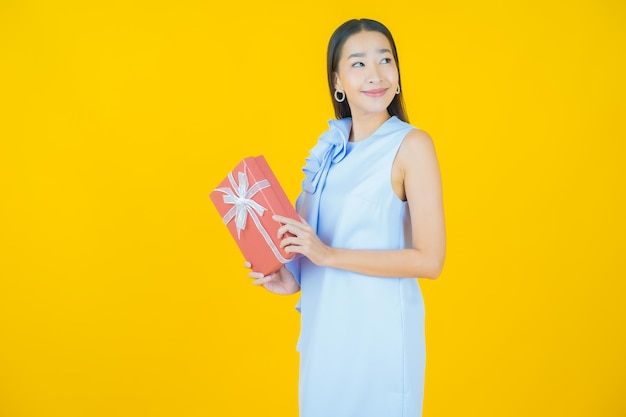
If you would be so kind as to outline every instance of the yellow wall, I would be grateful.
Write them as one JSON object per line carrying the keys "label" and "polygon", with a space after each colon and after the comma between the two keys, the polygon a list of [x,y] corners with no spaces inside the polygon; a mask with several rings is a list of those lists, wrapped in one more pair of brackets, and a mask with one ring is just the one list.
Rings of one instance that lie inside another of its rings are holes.
{"label": "yellow wall", "polygon": [[626,7],[619,1],[527,2],[431,0],[392,4],[370,1],[316,1],[307,6],[195,1],[155,2],[79,2],[34,0],[0,2],[0,417],[81,416],[296,416],[297,407],[296,297],[276,297],[250,284],[241,257],[207,196],[239,158],[264,153],[292,200],[297,196],[304,157],[333,114],[325,84],[325,47],[334,28],[350,17],[371,17],[385,22],[397,39],[410,120],[434,137],[442,169],[448,236],[447,264],[439,281],[421,281],[427,310],[428,364],[424,416],[626,416],[626,342],[624,180]]}

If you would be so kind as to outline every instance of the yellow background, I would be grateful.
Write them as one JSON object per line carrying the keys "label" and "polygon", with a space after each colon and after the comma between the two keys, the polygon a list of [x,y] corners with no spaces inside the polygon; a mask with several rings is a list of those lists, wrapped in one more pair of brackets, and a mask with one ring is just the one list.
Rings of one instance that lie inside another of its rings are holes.
{"label": "yellow background", "polygon": [[370,17],[384,22],[393,32],[399,49],[405,98],[412,123],[432,134],[442,169],[448,237],[447,262],[439,281],[421,280],[427,312],[427,373],[424,416],[626,416],[626,342],[624,181],[626,8],[621,1],[414,1],[403,3],[321,0],[297,7],[296,3],[175,1],[169,2],[3,0],[0,9],[0,417],[91,416],[297,416],[297,296],[276,297],[250,284],[240,255],[207,195],[240,158],[264,153],[292,200],[298,195],[304,159],[333,114],[325,79],[325,51],[328,37],[339,24],[352,17]]}

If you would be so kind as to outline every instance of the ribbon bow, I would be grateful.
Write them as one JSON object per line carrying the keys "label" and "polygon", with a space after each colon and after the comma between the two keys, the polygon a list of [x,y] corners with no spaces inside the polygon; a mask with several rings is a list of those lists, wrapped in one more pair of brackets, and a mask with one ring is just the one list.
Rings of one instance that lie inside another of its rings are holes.
{"label": "ribbon bow", "polygon": [[311,149],[310,154],[306,159],[304,168],[305,178],[303,182],[303,190],[311,194],[315,192],[320,181],[323,173],[328,170],[331,163],[338,163],[345,157],[346,153],[347,142],[351,126],[351,118],[346,118],[338,120],[329,120],[329,129],[320,136],[316,145]]}
{"label": "ribbon bow", "polygon": [[228,224],[234,216],[238,239],[240,237],[240,231],[246,228],[246,221],[249,213],[253,219],[256,218],[255,212],[262,216],[266,209],[251,198],[261,190],[270,187],[269,181],[264,179],[256,183],[249,188],[247,176],[245,172],[238,172],[239,185],[235,183],[232,173],[229,173],[228,178],[232,188],[219,188],[216,190],[224,193],[223,199],[224,203],[234,205],[223,217],[224,223]]}

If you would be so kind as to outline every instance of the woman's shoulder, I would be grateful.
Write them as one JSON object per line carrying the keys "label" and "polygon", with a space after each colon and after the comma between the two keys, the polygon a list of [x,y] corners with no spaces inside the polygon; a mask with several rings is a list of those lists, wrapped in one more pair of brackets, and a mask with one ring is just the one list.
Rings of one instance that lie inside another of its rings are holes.
{"label": "woman's shoulder", "polygon": [[408,164],[414,164],[422,158],[432,158],[435,154],[435,149],[434,142],[430,134],[423,130],[413,127],[406,135],[403,140],[398,151],[398,158],[404,161]]}
{"label": "woman's shoulder", "polygon": [[433,140],[431,136],[428,132],[413,125],[407,122],[398,119],[398,122],[401,123],[407,133],[403,139],[402,143],[402,147],[421,147],[426,146],[433,145]]}
{"label": "woman's shoulder", "polygon": [[416,142],[421,143],[429,143],[427,142],[433,143],[433,139],[427,131],[420,129],[410,125],[411,127],[404,140],[404,142],[408,142],[412,143]]}

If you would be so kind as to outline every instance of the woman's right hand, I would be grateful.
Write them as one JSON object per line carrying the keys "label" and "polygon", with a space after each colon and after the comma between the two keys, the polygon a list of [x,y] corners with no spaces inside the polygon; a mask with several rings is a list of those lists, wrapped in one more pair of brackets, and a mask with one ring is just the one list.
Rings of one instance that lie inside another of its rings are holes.
{"label": "woman's right hand", "polygon": [[[247,275],[254,280],[252,284],[262,286],[267,290],[273,293],[281,295],[287,295],[294,294],[300,291],[300,287],[296,281],[292,273],[283,266],[280,270],[265,276],[261,273],[252,271]],[[251,264],[246,261],[243,267],[251,268]]]}

